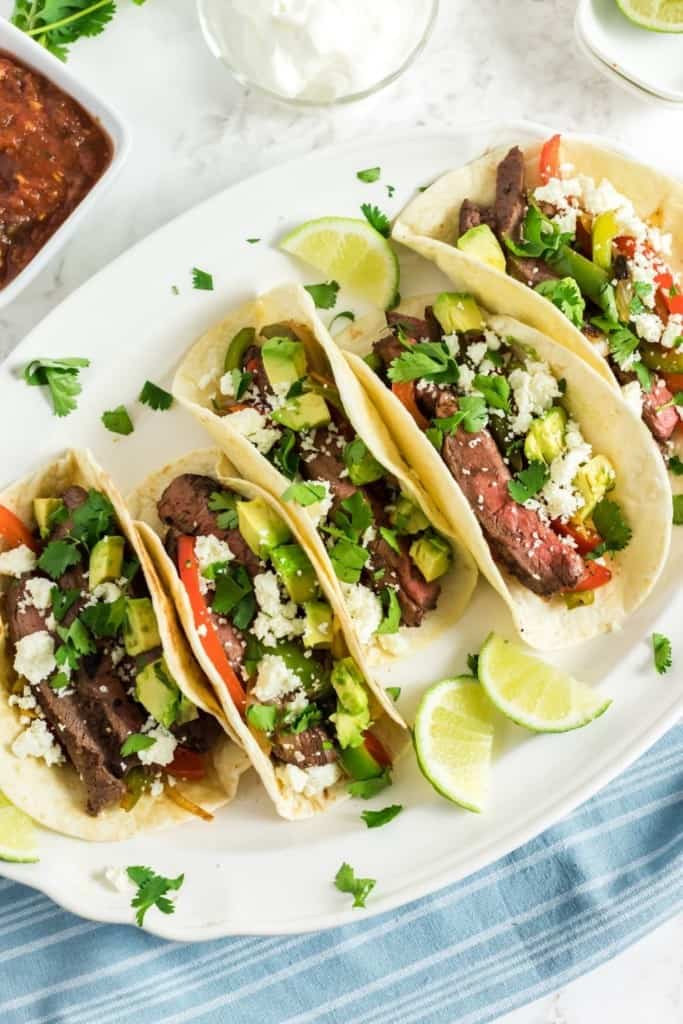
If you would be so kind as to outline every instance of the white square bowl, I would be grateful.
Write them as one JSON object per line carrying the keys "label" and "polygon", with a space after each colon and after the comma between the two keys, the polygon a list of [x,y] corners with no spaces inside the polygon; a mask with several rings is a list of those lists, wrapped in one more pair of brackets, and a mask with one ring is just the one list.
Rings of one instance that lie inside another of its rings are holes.
{"label": "white square bowl", "polygon": [[50,261],[71,236],[94,205],[109,187],[122,167],[130,148],[130,134],[124,120],[113,108],[90,90],[58,59],[0,16],[0,50],[44,76],[79,103],[101,126],[110,138],[112,145],[112,158],[108,167],[95,184],[27,265],[5,288],[0,289],[0,308],[9,304]]}

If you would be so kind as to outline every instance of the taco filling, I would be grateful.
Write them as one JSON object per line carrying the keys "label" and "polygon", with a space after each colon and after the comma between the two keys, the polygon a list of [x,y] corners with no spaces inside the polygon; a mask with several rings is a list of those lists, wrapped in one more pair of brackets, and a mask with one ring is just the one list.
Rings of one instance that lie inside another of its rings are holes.
{"label": "taco filling", "polygon": [[197,634],[206,654],[223,680],[228,696],[271,762],[282,786],[309,797],[323,792],[345,778],[364,780],[387,774],[392,760],[372,730],[372,709],[363,673],[348,653],[337,619],[322,592],[315,569],[301,546],[295,542],[286,523],[262,497],[247,499],[206,475],[184,473],[171,480],[157,503],[159,518],[169,527],[164,542],[187,596]]}
{"label": "taco filling", "polygon": [[563,595],[569,607],[592,603],[595,592],[613,577],[612,554],[627,544],[631,534],[617,503],[605,496],[617,485],[617,473],[606,456],[592,450],[571,414],[572,400],[566,385],[530,347],[490,329],[472,296],[445,292],[425,311],[424,320],[388,312],[388,333],[375,342],[366,361],[409,412],[438,452],[472,508],[496,561],[533,592],[543,596]]}
{"label": "taco filling", "polygon": [[401,646],[400,627],[419,627],[428,613],[439,605],[443,578],[452,567],[451,545],[433,529],[424,512],[402,491],[398,481],[379,463],[353,428],[330,374],[310,364],[304,340],[305,332],[290,324],[276,324],[263,328],[258,337],[252,328],[241,329],[229,345],[214,407],[219,414],[229,416],[231,425],[246,436],[277,469],[293,482],[282,496],[310,509],[343,592],[348,610],[363,644],[378,643],[384,650],[395,653]]}
{"label": "taco filling", "polygon": [[65,491],[34,499],[35,530],[31,530],[7,508],[0,506],[0,534],[8,547],[0,556],[0,574],[7,576],[3,612],[10,657],[18,680],[4,698],[19,711],[22,728],[11,749],[18,758],[41,758],[50,766],[72,765],[85,787],[87,812],[94,817],[114,806],[130,811],[144,792],[156,798],[163,794],[201,817],[207,813],[184,798],[178,780],[198,781],[205,776],[205,759],[223,733],[217,721],[186,698],[170,674],[162,649],[157,619],[147,584],[131,546],[119,528],[112,503],[102,491],[70,485]]}
{"label": "taco filling", "polygon": [[619,193],[607,178],[597,182],[561,160],[561,138],[557,134],[542,146],[534,188],[527,185],[524,152],[514,146],[497,166],[495,203],[487,208],[466,199],[460,208],[457,247],[466,254],[516,278],[555,305],[595,345],[608,362],[624,390],[625,397],[641,415],[656,441],[665,446],[679,424],[677,397],[683,388],[683,294],[680,275],[666,262],[671,253],[671,237],[638,216],[630,199]]}

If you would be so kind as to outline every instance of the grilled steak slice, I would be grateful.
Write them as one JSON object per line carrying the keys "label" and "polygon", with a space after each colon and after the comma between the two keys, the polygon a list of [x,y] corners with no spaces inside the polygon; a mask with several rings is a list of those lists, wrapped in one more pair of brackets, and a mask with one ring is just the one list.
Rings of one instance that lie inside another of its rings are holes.
{"label": "grilled steak slice", "polygon": [[215,718],[198,708],[198,717],[190,722],[180,726],[173,727],[172,731],[181,746],[201,754],[206,753],[213,748],[222,734],[223,730]]}
{"label": "grilled steak slice", "polygon": [[294,765],[302,769],[317,766],[322,766],[336,761],[336,754],[331,743],[330,738],[322,726],[313,726],[297,734],[289,733],[278,733],[274,738],[272,749],[272,754],[277,760]]}
{"label": "grilled steak slice", "polygon": [[373,344],[373,352],[380,357],[385,367],[389,367],[394,360],[398,359],[404,350],[403,346],[397,337],[392,333],[380,339]]}
{"label": "grilled steak slice", "polygon": [[260,571],[259,559],[250,549],[238,529],[223,529],[218,524],[218,514],[209,509],[209,500],[212,493],[221,490],[220,484],[210,477],[193,474],[182,474],[174,479],[165,489],[158,503],[158,510],[160,518],[180,534],[197,536],[212,534],[223,541],[227,542],[237,562],[245,566],[252,576]]}
{"label": "grilled steak slice", "polygon": [[427,582],[411,559],[408,552],[409,544],[405,538],[398,538],[400,554],[393,549],[380,534],[370,544],[372,571],[386,570],[381,579],[375,580],[373,575],[369,581],[376,590],[380,591],[391,585],[398,587],[397,596],[401,610],[401,622],[408,626],[420,626],[426,612],[436,607],[441,590],[440,585],[436,582]]}
{"label": "grilled steak slice", "polygon": [[558,276],[546,262],[541,259],[518,257],[508,253],[506,261],[508,272],[513,277],[532,288],[540,282],[557,280]]}
{"label": "grilled steak slice", "polygon": [[496,226],[496,219],[494,213],[490,208],[482,207],[468,199],[465,199],[460,210],[459,221],[459,237],[472,228],[478,226],[483,223],[495,230]]}
{"label": "grilled steak slice", "polygon": [[140,732],[146,718],[139,706],[130,700],[109,655],[100,651],[82,659],[75,685],[83,712],[97,731],[108,754],[112,772],[117,776],[121,774],[121,763],[120,748],[130,734]]}
{"label": "grilled steak slice", "polygon": [[261,351],[258,346],[252,345],[246,351],[243,360],[243,366],[244,370],[252,374],[252,381],[250,387],[254,388],[259,392],[259,396],[263,399],[274,393],[267,376],[265,369]]}
{"label": "grilled steak slice", "polygon": [[[649,392],[642,392],[643,405],[642,410],[642,418],[656,441],[661,444],[669,440],[678,424],[679,418],[676,408],[672,406],[665,408],[660,408],[673,400],[673,395],[661,379],[656,377]],[[636,375],[632,372],[623,370],[611,359],[610,364],[617,378],[622,385],[637,379]]]}
{"label": "grilled steak slice", "polygon": [[322,480],[328,482],[333,498],[333,509],[337,508],[340,502],[348,498],[356,492],[357,488],[349,479],[347,470],[342,455],[346,442],[344,437],[338,430],[333,432],[327,427],[320,427],[313,433],[314,451],[304,454],[301,463],[301,473],[307,480]]}
{"label": "grilled steak slice", "polygon": [[563,543],[550,527],[544,524],[536,512],[517,503],[509,496],[507,484],[511,476],[490,433],[486,430],[473,434],[459,428],[455,433],[447,435],[444,441],[442,455],[452,475],[463,491],[477,517],[495,556],[532,591],[540,595],[551,595],[573,587],[583,576],[585,567],[583,560],[574,549]]}
{"label": "grilled steak slice", "polygon": [[516,237],[521,222],[524,216],[526,203],[525,196],[525,172],[524,157],[520,148],[515,145],[497,167],[496,196],[494,208],[497,231],[503,236]]}
{"label": "grilled steak slice", "polygon": [[[409,316],[396,312],[387,312],[387,321],[390,326],[401,327],[406,336],[416,341],[424,340],[437,341],[441,339],[442,331],[429,306],[424,319]],[[398,341],[398,354],[405,350]]]}
{"label": "grilled steak slice", "polygon": [[224,616],[210,611],[211,620],[230,664],[234,671],[239,674],[244,660],[245,642],[240,631]]}
{"label": "grilled steak slice", "polygon": [[64,521],[55,525],[50,534],[50,540],[56,540],[65,538],[70,532],[73,527],[73,517],[71,513],[77,508],[84,504],[88,496],[87,490],[79,486],[75,485],[67,488],[61,496],[62,500],[66,506],[70,513]]}
{"label": "grilled steak slice", "polygon": [[20,579],[11,581],[8,587],[5,598],[5,611],[10,641],[14,645],[23,638],[33,633],[47,630],[46,621],[50,610],[43,611],[25,602],[28,596],[26,585],[31,576],[25,576]]}

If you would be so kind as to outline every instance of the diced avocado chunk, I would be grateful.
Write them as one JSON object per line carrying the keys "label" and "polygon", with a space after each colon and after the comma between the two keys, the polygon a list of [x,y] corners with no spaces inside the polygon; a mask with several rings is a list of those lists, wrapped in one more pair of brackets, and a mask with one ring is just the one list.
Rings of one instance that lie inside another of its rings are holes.
{"label": "diced avocado chunk", "polygon": [[399,534],[413,534],[418,533],[428,528],[430,524],[428,519],[420,507],[413,503],[411,499],[402,493],[390,514],[390,520]]}
{"label": "diced avocado chunk", "polygon": [[269,383],[273,388],[283,385],[291,385],[305,375],[307,364],[306,353],[302,342],[280,337],[269,338],[263,345],[261,351],[265,370]]}
{"label": "diced avocado chunk", "polygon": [[450,334],[475,330],[483,330],[485,326],[485,321],[477,303],[471,295],[464,293],[443,292],[438,296],[433,305],[433,312],[445,334]]}
{"label": "diced avocado chunk", "polygon": [[349,655],[348,647],[343,629],[340,620],[335,616],[333,619],[332,631],[331,654],[334,660],[341,660]]}
{"label": "diced avocado chunk", "polygon": [[326,425],[330,420],[330,413],[324,398],[317,393],[309,392],[288,400],[272,414],[273,420],[295,431],[306,430]]}
{"label": "diced avocado chunk", "polygon": [[164,658],[162,657],[146,665],[136,676],[136,698],[153,718],[168,729],[176,722],[180,703],[180,690],[170,674]]}
{"label": "diced avocado chunk", "polygon": [[199,718],[199,712],[195,704],[180,691],[178,708],[175,720],[177,725],[184,725]]}
{"label": "diced avocado chunk", "polygon": [[567,414],[561,406],[554,406],[541,417],[532,422],[524,442],[524,454],[529,461],[542,462],[549,464],[565,450],[565,434],[567,419]]}
{"label": "diced avocado chunk", "polygon": [[430,582],[442,576],[449,570],[451,563],[451,549],[447,541],[435,534],[422,536],[412,543],[409,554],[426,580]]}
{"label": "diced avocado chunk", "polygon": [[370,727],[371,723],[369,710],[354,715],[339,708],[329,719],[334,722],[338,743],[342,749],[360,747],[363,743],[363,733]]}
{"label": "diced avocado chunk", "polygon": [[573,481],[573,485],[579,492],[584,501],[583,505],[576,513],[572,520],[582,523],[586,521],[592,514],[596,506],[615,485],[616,481],[616,473],[609,459],[603,455],[596,455],[587,463],[579,469]]}
{"label": "diced avocado chunk", "polygon": [[323,662],[318,660],[300,642],[282,641],[275,647],[265,649],[265,653],[277,655],[282,658],[290,672],[296,674],[300,680],[307,695],[314,699],[330,692],[330,671]]}
{"label": "diced avocado chunk", "polygon": [[348,471],[350,481],[358,487],[378,480],[385,476],[385,469],[374,457],[360,437],[356,437],[345,446],[343,454],[344,463]]}
{"label": "diced avocado chunk", "polygon": [[459,237],[456,247],[478,261],[502,272],[506,271],[506,260],[505,255],[492,229],[487,224],[481,224],[471,228]]}
{"label": "diced avocado chunk", "polygon": [[383,774],[384,769],[368,750],[366,744],[362,743],[358,746],[345,748],[340,751],[339,758],[344,769],[351,778],[357,781],[361,781],[377,777]]}
{"label": "diced avocado chunk", "polygon": [[305,629],[302,640],[306,648],[328,648],[332,645],[333,631],[333,614],[329,605],[323,601],[309,601],[304,604],[305,618]]}
{"label": "diced avocado chunk", "polygon": [[124,644],[126,652],[131,656],[136,656],[161,645],[161,641],[155,612],[150,598],[133,598],[126,601],[126,616],[124,628]]}
{"label": "diced avocado chunk", "polygon": [[255,343],[256,333],[254,327],[246,327],[238,331],[231,341],[225,356],[224,365],[224,371],[226,373],[235,369],[241,369],[245,353],[249,347]]}
{"label": "diced avocado chunk", "polygon": [[35,498],[33,501],[33,510],[35,519],[38,526],[41,538],[46,539],[50,533],[50,519],[64,504],[61,499],[52,497],[50,498]]}
{"label": "diced avocado chunk", "polygon": [[343,710],[353,715],[361,714],[368,709],[368,697],[364,678],[354,660],[349,656],[334,665],[331,676],[331,682]]}
{"label": "diced avocado chunk", "polygon": [[121,536],[112,535],[104,537],[96,543],[90,554],[89,565],[89,590],[93,590],[100,584],[121,578],[125,545],[125,539]]}
{"label": "diced avocado chunk", "polygon": [[591,590],[581,592],[564,594],[565,603],[568,610],[573,610],[579,607],[593,605],[595,598],[595,592]]}
{"label": "diced avocado chunk", "polygon": [[271,559],[276,572],[281,579],[292,601],[299,604],[312,600],[317,594],[318,590],[317,575],[306,553],[299,544],[286,544],[273,549],[270,554]]}
{"label": "diced avocado chunk", "polygon": [[240,533],[254,554],[263,559],[268,557],[271,551],[290,540],[291,535],[288,527],[280,515],[262,498],[256,498],[249,500],[237,502],[238,522]]}
{"label": "diced avocado chunk", "polygon": [[592,256],[594,264],[608,272],[612,265],[612,242],[619,235],[620,231],[615,212],[611,210],[602,213],[595,218],[592,227]]}

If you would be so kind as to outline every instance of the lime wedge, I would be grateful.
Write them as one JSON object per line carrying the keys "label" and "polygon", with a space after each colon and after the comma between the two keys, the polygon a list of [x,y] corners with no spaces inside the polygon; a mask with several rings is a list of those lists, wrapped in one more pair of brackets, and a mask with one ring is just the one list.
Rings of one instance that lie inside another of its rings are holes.
{"label": "lime wedge", "polygon": [[528,654],[524,649],[491,633],[479,653],[478,672],[480,681],[493,704],[506,716],[518,724],[536,732],[564,732],[585,726],[605,712],[611,702],[585,684]]}
{"label": "lime wedge", "polygon": [[12,805],[8,799],[0,791],[0,860],[17,863],[36,863],[39,859],[35,835],[35,829],[32,819],[22,811]]}
{"label": "lime wedge", "polygon": [[492,755],[494,727],[491,719],[492,708],[481,686],[471,676],[461,676],[436,683],[422,697],[415,720],[414,737],[418,763],[423,774],[439,793],[468,810],[480,812],[486,801]]}
{"label": "lime wedge", "polygon": [[617,0],[618,6],[628,19],[637,25],[651,31],[677,33],[683,32],[683,0]]}
{"label": "lime wedge", "polygon": [[380,308],[387,308],[395,302],[399,284],[399,268],[397,258],[388,240],[364,220],[340,217],[326,217],[305,222],[281,240],[280,248],[314,266],[328,278],[335,280]]}

